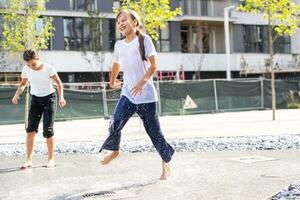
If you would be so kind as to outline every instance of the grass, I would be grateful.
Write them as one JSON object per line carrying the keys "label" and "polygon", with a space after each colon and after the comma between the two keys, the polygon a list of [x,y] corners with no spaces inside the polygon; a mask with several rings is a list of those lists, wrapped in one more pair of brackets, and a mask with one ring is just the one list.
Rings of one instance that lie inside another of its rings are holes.
{"label": "grass", "polygon": [[289,103],[287,106],[288,109],[300,109],[300,103]]}

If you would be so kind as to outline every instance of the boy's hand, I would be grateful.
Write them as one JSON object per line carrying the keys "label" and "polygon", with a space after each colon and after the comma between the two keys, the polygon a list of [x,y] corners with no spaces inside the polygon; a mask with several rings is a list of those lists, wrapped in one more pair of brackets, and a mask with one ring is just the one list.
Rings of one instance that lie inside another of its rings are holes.
{"label": "boy's hand", "polygon": [[20,95],[14,95],[14,97],[12,99],[12,103],[14,104],[18,104],[19,96]]}
{"label": "boy's hand", "polygon": [[64,98],[60,98],[59,100],[59,104],[60,108],[64,107],[66,104],[66,102]]}

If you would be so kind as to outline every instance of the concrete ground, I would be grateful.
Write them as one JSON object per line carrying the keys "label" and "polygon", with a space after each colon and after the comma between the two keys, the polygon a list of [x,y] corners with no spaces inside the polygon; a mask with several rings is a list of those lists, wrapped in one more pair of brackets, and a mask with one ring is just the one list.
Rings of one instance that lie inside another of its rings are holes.
{"label": "concrete ground", "polygon": [[[160,158],[154,153],[124,154],[107,166],[100,166],[96,155],[57,156],[57,167],[50,169],[42,167],[46,160],[46,156],[36,156],[34,161],[35,167],[27,170],[19,170],[18,168],[24,158],[16,157],[1,157],[0,180],[1,184],[0,191],[0,199],[7,200],[15,200],[32,199],[36,200],[47,199],[51,200],[74,199],[86,199],[82,196],[87,193],[95,193],[103,191],[111,191],[117,194],[109,198],[101,198],[97,196],[91,199],[121,199],[122,195],[136,200],[145,199],[149,200],[160,199],[180,200],[184,199],[195,200],[261,200],[277,192],[289,184],[300,178],[300,151],[246,151],[244,152],[213,152],[191,153],[177,153],[174,157],[172,164],[172,177],[166,181],[159,181],[160,169]],[[263,156],[274,160],[250,163],[245,163],[233,160],[246,156]]]}
{"label": "concrete ground", "polygon": [[[24,161],[24,157],[12,156],[0,156],[0,199],[28,199],[33,200],[48,199],[52,200],[75,199],[161,199],[180,200],[184,199],[207,200],[261,200],[277,192],[289,184],[300,179],[300,152],[296,150],[284,150],[280,151],[235,151],[184,153],[176,153],[172,162],[172,177],[166,181],[159,181],[161,160],[156,153],[124,153],[116,160],[107,166],[99,166],[99,155],[56,155],[57,168],[48,169],[42,166],[46,163],[46,156],[34,156],[34,168],[26,170],[18,170],[19,165]],[[271,135],[300,134],[299,122],[300,110],[278,110],[276,122],[271,120],[271,111],[257,111],[179,116],[161,117],[161,124],[166,138],[206,137],[256,135]],[[94,141],[105,137],[109,121],[101,119],[56,122],[56,142],[89,141]],[[24,125],[1,125],[0,130],[0,144],[24,142]],[[146,138],[141,124],[138,118],[132,118],[124,129],[123,138],[127,139]],[[42,136],[38,135],[38,141],[43,141]]]}

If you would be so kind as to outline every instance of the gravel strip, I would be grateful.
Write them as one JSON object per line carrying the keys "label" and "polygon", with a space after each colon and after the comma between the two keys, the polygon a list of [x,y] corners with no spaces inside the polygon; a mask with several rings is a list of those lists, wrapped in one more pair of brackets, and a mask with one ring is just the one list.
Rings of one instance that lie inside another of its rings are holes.
{"label": "gravel strip", "polygon": [[299,181],[297,182],[296,182],[283,189],[278,193],[272,197],[271,196],[270,200],[300,200],[300,181]]}
{"label": "gravel strip", "polygon": [[[189,152],[212,151],[225,151],[248,150],[275,150],[296,149],[300,149],[300,135],[283,135],[281,136],[254,136],[226,137],[193,138],[174,138],[168,140],[177,152]],[[99,141],[92,142],[90,141],[82,142],[60,142],[56,143],[55,150],[55,154],[97,154],[103,141]],[[150,140],[143,140],[122,140],[121,145],[121,151],[133,153],[140,152],[154,152],[155,150]],[[16,156],[25,154],[25,143],[16,143],[14,144],[0,144],[0,156]],[[47,154],[46,143],[40,142],[35,145],[34,154]]]}

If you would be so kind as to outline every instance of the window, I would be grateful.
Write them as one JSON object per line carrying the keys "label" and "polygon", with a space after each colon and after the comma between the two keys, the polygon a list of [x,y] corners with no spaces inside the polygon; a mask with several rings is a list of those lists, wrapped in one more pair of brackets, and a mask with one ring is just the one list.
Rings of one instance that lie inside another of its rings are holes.
{"label": "window", "polygon": [[38,18],[37,22],[36,20],[36,25],[35,26],[38,34],[42,34],[44,27],[44,23],[43,18]]}
{"label": "window", "polygon": [[273,46],[274,50],[274,53],[291,53],[291,37],[289,36],[281,36],[283,37],[278,37],[276,41],[275,41]]}
{"label": "window", "polygon": [[124,38],[123,37],[120,31],[119,30],[118,26],[117,28],[117,24],[116,20],[114,21],[115,27],[115,32],[116,40],[120,40]]}
{"label": "window", "polygon": [[202,0],[201,3],[201,13],[200,15],[200,11],[196,9],[199,7],[200,7],[200,1],[194,2],[194,15],[203,16],[209,16],[209,2],[210,4],[209,0]]}
{"label": "window", "polygon": [[[43,18],[41,17],[39,18],[38,18],[35,24],[35,28],[36,30],[37,36],[45,34],[43,33],[44,31],[44,24],[45,26],[44,20],[47,18]],[[51,50],[51,37],[50,36],[47,46],[47,48],[45,49],[50,50]]]}
{"label": "window", "polygon": [[203,15],[207,15],[208,13],[208,1],[206,0],[202,1],[198,0],[190,0],[188,1],[184,1],[184,3],[180,3],[180,5],[184,7],[183,9],[185,14],[195,16],[201,16],[201,13],[199,12],[203,12],[202,16]]}
{"label": "window", "polygon": [[[267,26],[257,25],[244,25],[244,47],[246,54],[247,52],[256,53],[268,53],[268,28]],[[291,40],[289,36],[284,36],[282,37],[278,37],[273,46],[274,50],[274,53],[290,53],[291,51]]]}
{"label": "window", "polygon": [[245,25],[244,28],[244,46],[245,52],[248,52],[265,53],[266,49],[267,41],[267,33],[266,35],[267,28],[266,26],[250,25]]}
{"label": "window", "polygon": [[[104,50],[103,45],[104,43],[108,44],[108,47],[111,51],[113,48],[116,40],[115,33],[114,19],[94,18],[64,18],[64,42],[65,50],[78,50],[95,51],[99,51]],[[105,26],[105,31],[103,30]],[[104,49],[107,50],[109,49]]]}
{"label": "window", "polygon": [[181,52],[186,53],[210,53],[211,51],[211,43],[210,45],[211,39],[211,27],[204,25],[198,24],[200,25],[182,25],[181,28]]}
{"label": "window", "polygon": [[64,21],[64,42],[65,50],[79,50],[88,49],[90,43],[89,32],[89,27],[85,24],[83,23],[83,19],[81,18],[65,18]]}
{"label": "window", "polygon": [[190,52],[189,51],[188,44],[188,26],[181,26],[181,52],[186,53]]}
{"label": "window", "polygon": [[87,11],[91,10],[94,11],[96,6],[96,2],[95,1],[97,0],[70,0],[70,8],[75,11]]}
{"label": "window", "polygon": [[117,37],[118,35],[116,34],[119,34],[120,37],[120,33],[118,33],[117,32],[116,23],[115,19],[108,19],[109,25],[109,50],[112,51],[114,50],[114,45],[119,38]]}
{"label": "window", "polygon": [[169,26],[167,23],[166,26],[164,29],[160,29],[158,30],[159,36],[158,41],[156,41],[156,50],[160,52],[169,52],[170,50],[170,41]]}
{"label": "window", "polygon": [[[110,37],[110,50],[113,50],[114,48],[115,41],[116,43],[119,39],[120,40],[124,39],[123,35],[122,35],[117,26],[116,20],[114,19],[112,20],[111,21],[111,26],[112,28],[110,29],[111,33],[109,37]],[[114,33],[112,32],[113,30],[114,32]]]}

